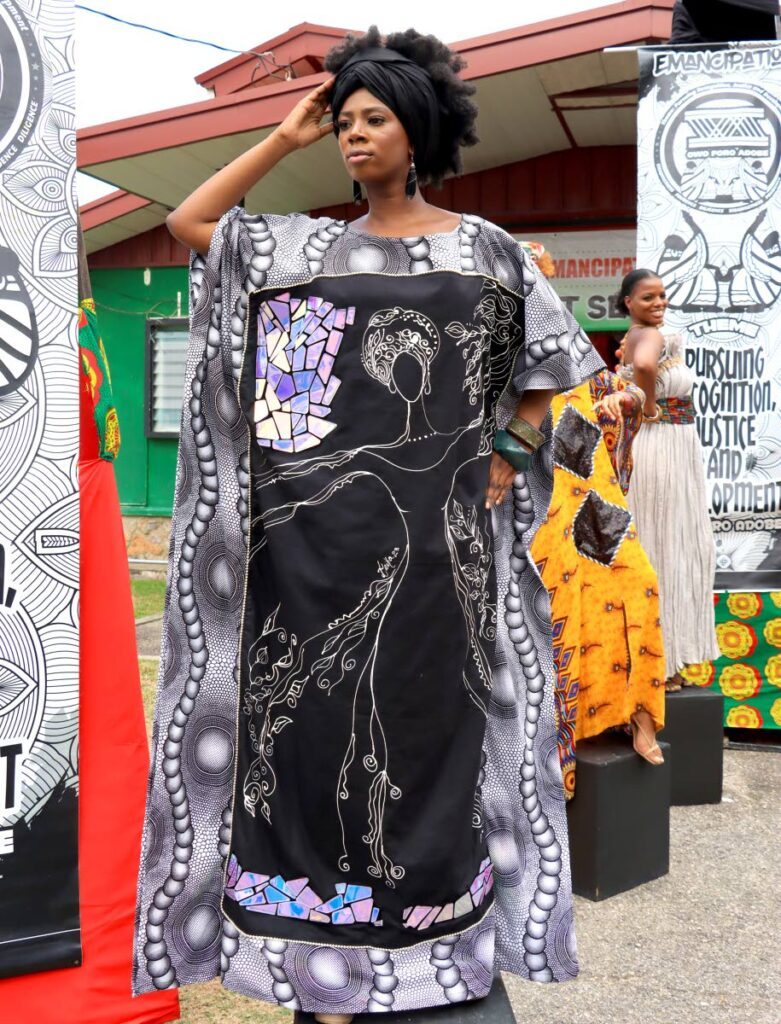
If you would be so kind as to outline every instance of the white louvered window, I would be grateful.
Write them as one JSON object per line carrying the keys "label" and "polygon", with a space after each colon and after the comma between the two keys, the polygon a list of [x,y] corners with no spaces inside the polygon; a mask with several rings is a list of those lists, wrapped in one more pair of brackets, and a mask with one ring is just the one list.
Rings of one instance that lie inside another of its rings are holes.
{"label": "white louvered window", "polygon": [[181,418],[189,331],[187,318],[179,319],[151,320],[147,323],[147,436],[178,436]]}

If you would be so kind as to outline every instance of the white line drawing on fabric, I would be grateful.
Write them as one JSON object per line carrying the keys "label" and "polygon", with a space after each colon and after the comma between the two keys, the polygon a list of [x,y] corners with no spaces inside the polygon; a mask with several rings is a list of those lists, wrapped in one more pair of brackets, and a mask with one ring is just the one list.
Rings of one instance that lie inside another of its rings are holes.
{"label": "white line drawing on fabric", "polygon": [[[289,521],[302,505],[321,504],[342,488],[370,478],[386,489],[404,527],[406,543],[402,554],[381,556],[389,563],[386,574],[369,586],[360,605],[341,619],[342,628],[333,634],[336,624],[302,644],[282,630],[287,648],[271,669],[272,703],[295,707],[307,680],[321,669],[329,672],[335,663],[334,653],[341,653],[341,672],[335,683],[321,674],[319,685],[337,685],[360,664],[353,705],[352,732],[339,775],[337,809],[343,839],[339,869],[348,872],[350,865],[341,801],[349,799],[348,774],[355,762],[357,701],[366,675],[372,702],[369,730],[371,752],[362,759],[363,768],[372,776],[368,799],[368,828],[362,838],[373,854],[369,873],[393,888],[406,871],[389,857],[384,846],[383,825],[387,798],[400,799],[401,791],[393,783],[388,770],[388,750],[374,695],[374,669],[382,624],[405,577],[411,554],[409,513],[416,499],[407,486],[404,495],[394,493],[376,473],[360,470],[338,477],[305,501],[269,508],[252,522],[262,528],[261,538],[252,548],[251,557],[265,545],[268,531]],[[408,409],[403,433],[389,444],[369,445],[328,456],[303,459],[258,474],[257,487],[263,493],[272,485],[344,466],[361,456],[370,456],[407,473],[423,472],[439,465],[464,433],[483,424],[483,409],[470,422],[444,434],[433,427],[425,408],[425,395],[431,391],[431,365],[441,345],[437,329],[428,317],[415,310],[394,307],[380,310],[371,317],[362,337],[361,361],[367,374],[404,400]],[[266,707],[259,735],[250,721],[250,739],[257,756],[244,780],[244,803],[251,814],[259,801],[264,816],[270,821],[269,798],[277,787],[272,764],[275,736],[293,722],[289,715],[273,716],[264,700],[269,696],[268,681],[255,702],[250,686],[244,696],[245,714],[251,715]],[[362,662],[352,656],[365,637],[370,614],[381,615],[370,652]],[[401,379],[395,371],[400,356],[410,356],[420,367],[417,379]],[[322,644],[319,661],[307,669],[305,652],[315,640]],[[266,621],[260,640],[280,632],[275,621],[279,608]],[[250,647],[250,666],[266,644],[257,641]],[[491,566],[483,562],[479,568],[485,583]],[[371,606],[375,598],[382,602],[382,611]],[[286,673],[281,679],[273,678],[280,668]],[[448,485],[451,494],[456,472]]]}
{"label": "white line drawing on fabric", "polygon": [[[490,692],[491,680],[490,647],[485,645],[495,639],[496,605],[489,598],[493,558],[490,531],[477,522],[477,509],[473,506],[465,508],[456,499],[447,501],[445,519],[445,536],[450,553],[457,596],[465,617],[470,654],[483,688]],[[473,689],[465,670],[462,677],[469,696],[483,714],[488,713],[483,698]],[[467,544],[471,561],[460,561],[457,540]]]}
{"label": "white line drawing on fabric", "polygon": [[[387,742],[377,709],[374,688],[374,667],[382,624],[405,573],[409,556],[409,538],[404,514],[386,483],[374,473],[356,472],[338,478],[307,500],[269,510],[258,517],[265,531],[293,519],[298,508],[324,504],[339,491],[361,480],[374,479],[388,494],[407,537],[403,552],[397,548],[383,556],[376,577],[365,591],[359,605],[301,644],[277,623],[278,606],[266,620],[260,637],[249,647],[250,678],[242,700],[251,742],[257,755],[243,782],[244,806],[252,814],[259,803],[264,818],[271,822],[271,807],[268,801],[277,787],[273,763],[275,737],[294,720],[288,714],[274,715],[275,708],[294,710],[310,678],[314,678],[319,688],[330,692],[361,664],[356,682],[350,740],[340,772],[337,794],[337,812],[342,833],[343,852],[339,863],[340,871],[350,870],[341,802],[350,798],[346,775],[353,763],[356,740],[356,711],[358,697],[365,675],[373,707],[368,727],[371,752],[363,758],[363,768],[374,777],[370,788],[368,830],[362,840],[371,848],[373,863],[368,871],[391,886],[404,875],[404,869],[394,864],[385,851],[382,831],[386,798],[398,799],[402,793],[389,776]],[[273,639],[284,652],[269,665],[269,646]],[[355,653],[368,637],[370,647],[360,659]],[[263,722],[259,735],[251,718],[257,714]],[[329,678],[332,668],[338,667],[338,678]],[[368,629],[374,623],[374,636]]]}

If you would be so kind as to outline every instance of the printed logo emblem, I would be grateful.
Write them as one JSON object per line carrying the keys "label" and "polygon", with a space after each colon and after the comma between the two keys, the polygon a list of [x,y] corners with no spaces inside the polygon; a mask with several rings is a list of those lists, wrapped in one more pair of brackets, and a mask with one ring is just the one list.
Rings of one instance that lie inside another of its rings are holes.
{"label": "printed logo emblem", "polygon": [[38,355],[38,331],[34,308],[19,271],[19,259],[12,250],[0,246],[0,399],[17,391],[32,372]]}
{"label": "printed logo emblem", "polygon": [[778,187],[781,158],[781,109],[773,96],[758,88],[731,88],[709,85],[687,93],[670,110],[662,121],[656,138],[655,159],[662,183],[678,200],[691,208],[713,213],[730,214],[752,210],[765,204]]}
{"label": "printed logo emblem", "polygon": [[40,114],[43,98],[44,72],[39,49],[30,25],[24,15],[11,0],[4,0],[0,5],[0,169],[7,167],[24,149],[31,135]]}

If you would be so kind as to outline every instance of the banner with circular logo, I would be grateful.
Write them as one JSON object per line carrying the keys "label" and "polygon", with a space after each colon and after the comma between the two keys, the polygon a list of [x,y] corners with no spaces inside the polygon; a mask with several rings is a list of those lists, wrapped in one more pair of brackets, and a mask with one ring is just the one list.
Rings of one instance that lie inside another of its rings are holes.
{"label": "banner with circular logo", "polygon": [[44,67],[33,29],[22,10],[10,0],[5,0],[0,6],[0,168],[6,167],[24,151],[41,114],[44,90]]}
{"label": "banner with circular logo", "polygon": [[685,341],[685,361],[695,375],[694,398],[697,427],[703,447],[708,498],[717,551],[717,588],[732,591],[781,591],[781,211],[781,45],[745,43],[715,49],[641,50],[638,126],[638,265],[656,269],[665,283],[669,301],[665,324],[680,331]]}
{"label": "banner with circular logo", "polygon": [[0,0],[0,977],[80,964],[81,952],[78,888],[79,510],[76,470],[79,445],[79,377],[77,335],[74,70],[71,65],[74,6],[61,0],[38,0],[23,7],[10,0]]}

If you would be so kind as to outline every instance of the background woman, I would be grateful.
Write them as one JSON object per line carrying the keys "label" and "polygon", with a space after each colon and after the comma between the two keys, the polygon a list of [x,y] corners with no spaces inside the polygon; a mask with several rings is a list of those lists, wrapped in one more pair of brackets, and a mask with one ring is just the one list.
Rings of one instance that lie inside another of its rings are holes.
{"label": "background woman", "polygon": [[[636,752],[654,766],[664,762],[655,734],[664,724],[664,661],[656,575],[640,543],[625,500],[633,466],[632,447],[642,422],[643,391],[605,369],[579,386],[554,398],[552,405],[553,431],[553,492],[548,513],[533,540],[530,552],[551,595],[559,725],[559,750],[567,799],[575,795],[576,753],[576,742],[622,726],[631,731]],[[554,273],[554,262],[540,243],[523,243],[541,270],[549,279]]]}
{"label": "background woman", "polygon": [[[555,390],[572,387],[602,365],[587,340],[513,238],[479,218],[440,209],[424,201],[417,184],[460,170],[460,147],[476,142],[471,87],[457,78],[462,61],[437,40],[409,31],[382,39],[376,29],[349,39],[326,59],[334,77],[304,99],[271,135],[202,185],[168,218],[172,232],[194,248],[192,337],[173,529],[173,562],[156,722],[157,735],[140,892],[136,988],[167,987],[221,974],[228,987],[333,1021],[364,1011],[406,1010],[482,997],[500,968],[540,981],[564,980],[576,973],[561,776],[539,753],[555,736],[547,594],[526,554],[525,542],[551,495],[539,427]],[[366,190],[370,212],[353,224],[302,215],[250,215],[235,205],[281,158],[334,132],[356,194]],[[330,99],[334,124],[320,125]]]}
{"label": "background woman", "polygon": [[628,493],[629,506],[636,521],[639,537],[658,575],[668,690],[679,690],[683,682],[680,672],[686,665],[713,660],[719,656],[714,624],[713,599],[715,552],[707,508],[703,462],[692,403],[693,375],[685,363],[681,335],[663,327],[667,298],[662,280],[649,269],[637,269],[624,277],[618,301],[633,321],[623,342],[621,376],[636,383],[645,392],[644,423],[635,444],[635,465]]}

